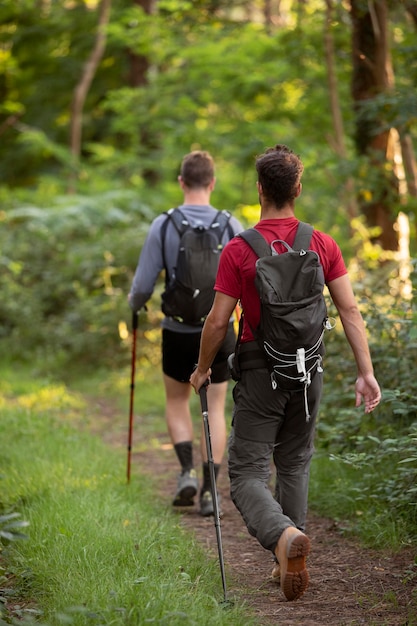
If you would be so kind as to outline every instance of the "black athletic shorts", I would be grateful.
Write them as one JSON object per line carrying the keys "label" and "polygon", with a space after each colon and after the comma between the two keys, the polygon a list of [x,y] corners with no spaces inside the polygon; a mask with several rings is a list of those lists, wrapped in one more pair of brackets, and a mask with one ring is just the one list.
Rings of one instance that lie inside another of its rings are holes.
{"label": "black athletic shorts", "polygon": [[[198,360],[201,332],[195,333],[179,333],[164,329],[162,331],[162,365],[164,374],[180,382],[188,382],[192,372]],[[236,339],[233,323],[230,323],[225,339],[217,354],[211,367],[212,371],[211,380],[212,383],[219,383],[229,380],[230,376],[227,360],[230,354],[234,352]]]}

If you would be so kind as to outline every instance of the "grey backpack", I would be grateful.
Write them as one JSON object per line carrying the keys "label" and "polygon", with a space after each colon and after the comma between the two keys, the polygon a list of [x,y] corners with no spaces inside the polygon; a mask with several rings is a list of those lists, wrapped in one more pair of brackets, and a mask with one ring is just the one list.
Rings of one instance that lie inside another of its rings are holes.
{"label": "grey backpack", "polygon": [[162,295],[162,310],[165,315],[172,317],[176,320],[191,325],[202,326],[214,300],[214,287],[220,255],[223,248],[222,242],[224,233],[228,229],[230,239],[234,235],[229,223],[231,215],[228,211],[218,211],[209,227],[191,225],[178,207],[168,211],[161,233],[162,246],[165,269],[166,263],[164,250],[167,223],[171,220],[179,235],[180,239],[179,248],[173,275],[169,276],[166,268],[166,281],[165,290]]}
{"label": "grey backpack", "polygon": [[[323,295],[324,275],[319,256],[315,251],[309,250],[313,227],[300,221],[293,247],[281,240],[275,240],[269,245],[258,231],[252,228],[238,234],[248,243],[258,256],[255,283],[261,301],[261,312],[260,323],[256,329],[251,329],[259,346],[264,353],[271,377],[271,385],[275,388],[304,390],[305,395],[314,371],[322,371],[322,357],[324,353],[323,337],[325,329],[329,327],[326,303]],[[286,250],[283,254],[276,251],[276,244],[282,244]],[[308,417],[307,400],[306,407]]]}

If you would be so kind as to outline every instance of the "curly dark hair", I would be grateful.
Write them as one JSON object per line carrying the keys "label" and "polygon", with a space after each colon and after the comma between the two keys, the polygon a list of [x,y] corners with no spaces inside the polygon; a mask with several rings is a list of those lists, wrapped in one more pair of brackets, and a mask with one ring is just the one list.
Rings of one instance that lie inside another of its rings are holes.
{"label": "curly dark hair", "polygon": [[256,168],[258,175],[258,181],[262,187],[263,193],[266,199],[275,204],[277,208],[281,208],[286,204],[294,200],[297,196],[298,185],[299,185],[304,168],[300,158],[290,149],[286,145],[277,144],[275,147],[269,148],[261,155],[256,158]]}

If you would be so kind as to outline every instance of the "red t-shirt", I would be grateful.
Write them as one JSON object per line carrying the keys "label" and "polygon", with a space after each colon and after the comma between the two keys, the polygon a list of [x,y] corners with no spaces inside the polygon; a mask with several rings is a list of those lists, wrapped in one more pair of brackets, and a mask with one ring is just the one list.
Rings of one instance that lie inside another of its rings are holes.
{"label": "red t-shirt", "polygon": [[[249,327],[256,328],[260,318],[260,303],[255,284],[255,263],[258,256],[242,238],[236,235],[225,247],[221,254],[218,272],[214,289],[231,297],[240,300],[245,316],[245,322],[241,339],[242,342],[253,341],[253,336]],[[322,232],[314,230],[309,248],[318,253],[323,270],[326,284],[343,275],[348,273],[338,244],[328,235]],[[293,216],[288,218],[270,219],[261,220],[255,227],[264,237],[269,244],[276,239],[285,240],[291,247],[294,241],[299,220]],[[286,248],[279,243],[274,246],[278,252],[285,252]]]}

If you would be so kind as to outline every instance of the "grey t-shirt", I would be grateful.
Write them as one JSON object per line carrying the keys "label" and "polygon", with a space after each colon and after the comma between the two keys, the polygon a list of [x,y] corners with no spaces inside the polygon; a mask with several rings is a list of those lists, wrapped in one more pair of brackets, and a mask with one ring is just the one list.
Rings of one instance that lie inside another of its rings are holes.
{"label": "grey t-shirt", "polygon": [[[166,214],[161,214],[154,219],[150,227],[141,252],[130,291],[130,305],[133,311],[137,311],[141,309],[152,295],[156,282],[160,273],[164,268],[164,258],[162,246],[161,230],[165,220],[169,219]],[[206,227],[210,226],[218,210],[210,205],[180,205],[179,208],[192,226],[202,225]],[[164,253],[169,277],[173,274],[177,256],[180,237],[175,227],[170,220],[166,226]],[[199,332],[201,329],[178,322],[165,316],[161,327],[179,332]],[[236,234],[244,230],[238,220],[232,216],[229,223],[231,231]],[[222,241],[225,245],[230,239],[230,230],[226,228]]]}

